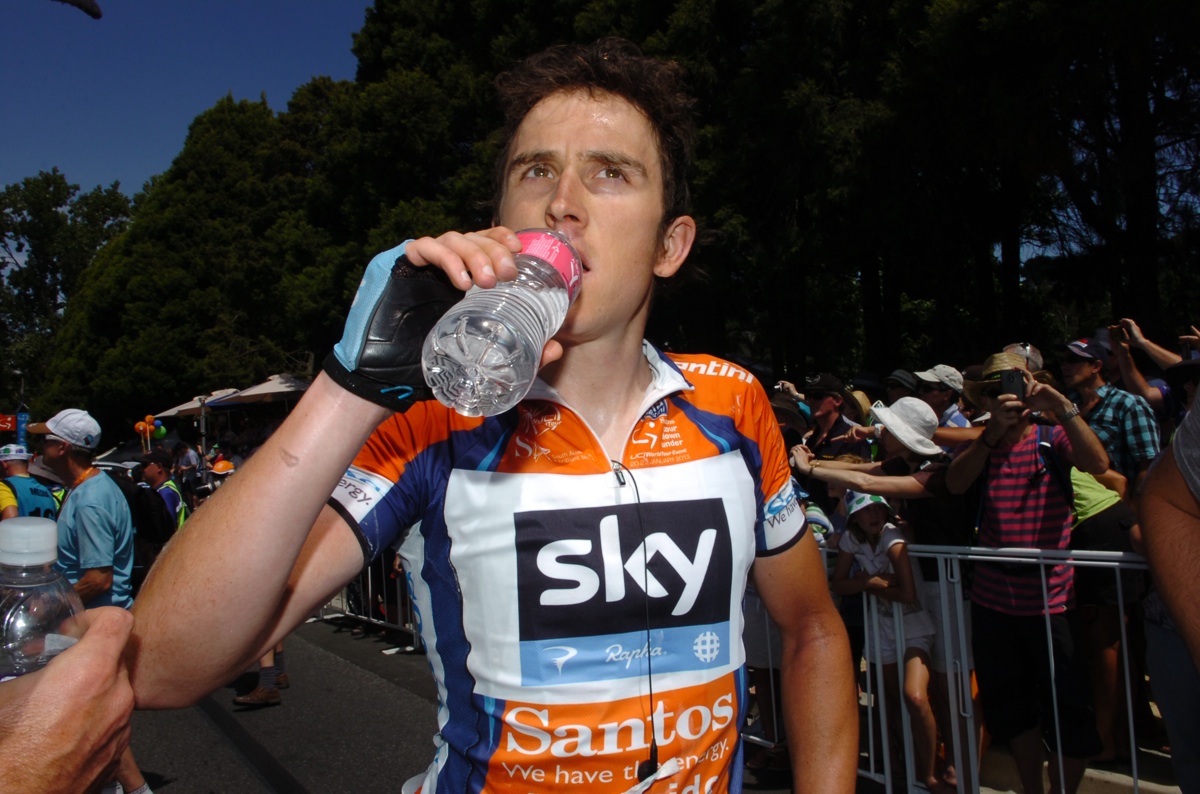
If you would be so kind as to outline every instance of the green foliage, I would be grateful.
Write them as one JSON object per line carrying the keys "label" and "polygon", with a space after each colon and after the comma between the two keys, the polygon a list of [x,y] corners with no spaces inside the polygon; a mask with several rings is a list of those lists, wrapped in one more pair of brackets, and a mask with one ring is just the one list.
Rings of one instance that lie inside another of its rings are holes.
{"label": "green foliage", "polygon": [[48,365],[65,303],[76,293],[83,274],[98,249],[122,231],[128,220],[131,205],[115,183],[108,188],[98,187],[81,195],[79,185],[71,184],[56,168],[5,187],[0,196],[0,270],[4,271],[0,293],[0,390],[6,411],[13,411],[24,395],[37,395],[48,378]]}
{"label": "green foliage", "polygon": [[[1200,100],[1195,94],[1200,6],[1176,2],[1051,4],[1021,0],[679,0],[657,4],[627,0],[377,0],[353,44],[360,65],[354,82],[316,78],[296,91],[285,113],[273,114],[265,104],[224,99],[196,119],[176,161],[135,199],[132,223],[88,221],[107,236],[83,238],[32,284],[48,286],[36,303],[48,318],[70,297],[55,339],[53,378],[41,394],[48,406],[77,402],[121,423],[215,388],[246,384],[322,356],[333,342],[369,256],[411,237],[491,225],[492,164],[500,147],[492,85],[496,73],[549,44],[619,34],[684,65],[698,100],[692,207],[704,235],[681,275],[659,289],[648,335],[659,345],[755,359],[782,376],[974,363],[1007,341],[1031,341],[1046,349],[1128,311],[1160,340],[1187,327],[1197,286]],[[118,218],[101,194],[75,197],[71,218]],[[63,185],[46,183],[42,204],[64,207]]]}

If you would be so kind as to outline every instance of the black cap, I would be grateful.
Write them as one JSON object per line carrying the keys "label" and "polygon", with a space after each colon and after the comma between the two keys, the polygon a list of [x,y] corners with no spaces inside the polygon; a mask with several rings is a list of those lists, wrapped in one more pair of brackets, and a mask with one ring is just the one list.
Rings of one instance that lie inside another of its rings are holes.
{"label": "black cap", "polygon": [[814,393],[830,393],[839,394],[844,396],[846,392],[843,382],[835,376],[829,373],[820,373],[814,376],[806,376],[803,386],[802,392],[807,396]]}
{"label": "black cap", "polygon": [[915,393],[919,390],[919,384],[916,377],[912,372],[902,369],[896,369],[888,376],[884,380],[885,385],[891,381]]}
{"label": "black cap", "polygon": [[145,455],[140,458],[139,462],[144,465],[152,463],[156,463],[168,471],[172,466],[173,460],[171,454],[162,449],[155,448]]}

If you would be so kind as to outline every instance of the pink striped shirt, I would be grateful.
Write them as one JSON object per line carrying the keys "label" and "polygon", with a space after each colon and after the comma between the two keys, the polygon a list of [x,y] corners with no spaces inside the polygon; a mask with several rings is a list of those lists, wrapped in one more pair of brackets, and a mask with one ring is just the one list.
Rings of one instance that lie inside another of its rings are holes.
{"label": "pink striped shirt", "polygon": [[[1020,547],[1055,550],[1067,550],[1073,513],[1070,495],[1064,492],[1052,468],[1051,457],[1057,458],[1059,470],[1066,477],[1070,472],[1071,444],[1061,427],[1046,428],[1043,433],[1052,446],[1040,456],[1038,450],[1039,434],[1036,427],[1011,449],[999,448],[991,452],[985,474],[986,480],[978,545],[991,548]],[[1035,615],[1043,613],[1041,566],[1027,563],[977,563],[971,597],[979,605],[1012,615]],[[1074,605],[1073,567],[1061,565],[1045,566],[1047,581],[1047,602],[1050,612],[1062,612]]]}

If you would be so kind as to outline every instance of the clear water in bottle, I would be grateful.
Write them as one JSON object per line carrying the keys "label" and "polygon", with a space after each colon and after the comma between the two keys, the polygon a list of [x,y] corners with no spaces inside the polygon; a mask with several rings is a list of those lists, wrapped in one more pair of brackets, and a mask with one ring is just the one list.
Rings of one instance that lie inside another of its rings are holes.
{"label": "clear water in bottle", "polygon": [[60,652],[74,644],[87,628],[84,608],[71,584],[52,567],[57,555],[57,532],[55,522],[47,518],[17,517],[0,522],[0,659],[0,681],[38,670]]}
{"label": "clear water in bottle", "polygon": [[581,261],[561,231],[527,230],[517,233],[523,244],[522,252],[514,256],[519,277],[487,289],[472,287],[460,302],[450,309],[427,336],[422,353],[423,376],[439,401],[466,416],[488,416],[502,413],[517,404],[528,392],[536,376],[543,347],[561,326],[581,280]]}

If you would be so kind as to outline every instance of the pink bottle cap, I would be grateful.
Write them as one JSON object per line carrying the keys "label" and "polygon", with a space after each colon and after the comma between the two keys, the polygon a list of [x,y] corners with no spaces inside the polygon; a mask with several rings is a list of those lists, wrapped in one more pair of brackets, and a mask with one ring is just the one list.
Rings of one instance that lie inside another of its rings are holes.
{"label": "pink bottle cap", "polygon": [[522,241],[522,253],[544,260],[553,266],[563,277],[567,284],[568,300],[573,300],[581,282],[582,270],[581,261],[577,253],[562,233],[541,229],[530,229],[517,232],[517,237]]}

